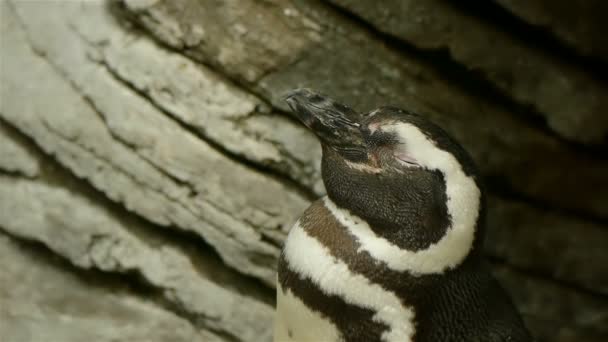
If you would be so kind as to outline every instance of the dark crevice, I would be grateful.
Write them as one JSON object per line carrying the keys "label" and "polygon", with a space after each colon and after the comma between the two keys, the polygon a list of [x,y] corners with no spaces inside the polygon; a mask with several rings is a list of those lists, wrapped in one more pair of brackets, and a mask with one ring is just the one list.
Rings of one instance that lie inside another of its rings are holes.
{"label": "dark crevice", "polygon": [[[36,145],[27,138],[23,136],[19,130],[13,127],[4,117],[5,117],[0,111],[0,134],[5,134],[9,139],[13,141],[22,148],[26,150],[30,157],[37,159],[35,157],[37,149]],[[23,177],[31,178],[35,178],[37,176],[36,174],[28,175],[21,173]],[[13,172],[13,170],[4,170],[6,171]],[[15,173],[19,173],[19,171],[14,171]]]}
{"label": "dark crevice", "polygon": [[[6,134],[10,140],[14,141],[20,146],[26,149],[30,155],[34,155],[34,147],[22,135],[22,134],[5,120],[1,112],[0,115],[0,125],[1,129],[0,134]],[[38,174],[29,175],[18,169],[8,169],[0,165],[0,175],[9,177],[17,179],[26,179],[30,180],[38,178]],[[4,156],[0,156],[1,159]]]}
{"label": "dark crevice", "polygon": [[596,291],[580,285],[574,282],[559,278],[554,277],[550,272],[543,270],[525,268],[515,264],[509,263],[507,259],[491,255],[484,253],[485,257],[492,265],[504,267],[523,276],[528,279],[531,279],[547,283],[551,283],[559,286],[572,292],[586,295],[595,298],[596,300],[603,301],[608,305],[608,295]]}
{"label": "dark crevice", "polygon": [[0,166],[0,175],[17,179],[35,179],[35,177],[30,177],[26,175],[24,175],[21,171],[15,170],[9,170],[5,169]]}
{"label": "dark crevice", "polygon": [[545,28],[531,24],[511,12],[494,1],[453,0],[448,2],[453,8],[471,15],[491,26],[496,27],[523,43],[527,45],[530,49],[542,50],[553,57],[563,62],[583,70],[591,77],[599,81],[608,81],[608,63],[595,56],[585,55],[578,52],[574,46],[562,41],[549,30]]}
{"label": "dark crevice", "polygon": [[608,136],[603,144],[595,145],[589,145],[576,141],[571,140],[559,134],[549,126],[547,120],[533,105],[519,103],[499,88],[485,76],[481,70],[471,69],[455,60],[447,48],[427,50],[421,49],[406,41],[389,33],[384,32],[362,17],[334,3],[324,1],[321,3],[346,20],[362,28],[381,43],[408,59],[415,58],[419,63],[431,68],[449,84],[462,90],[474,98],[479,98],[488,103],[502,108],[529,127],[533,128],[551,137],[581,154],[602,160],[608,160],[608,155],[604,152],[608,145]]}
{"label": "dark crevice", "polygon": [[271,235],[264,234],[262,230],[260,237],[261,240],[268,244],[273,246],[279,250],[281,250],[283,246],[283,239],[279,239],[274,237]]}
{"label": "dark crevice", "polygon": [[176,228],[169,234],[166,233],[159,237],[158,243],[164,245],[179,246],[180,251],[189,258],[196,270],[205,278],[218,285],[223,288],[233,291],[243,296],[253,298],[269,305],[274,306],[275,297],[274,290],[268,287],[264,282],[257,278],[240,273],[225,265],[218,253],[199,236],[193,232],[179,230]]}
{"label": "dark crevice", "polygon": [[580,220],[587,221],[594,224],[608,227],[608,218],[599,215],[589,211],[585,211],[549,203],[544,200],[531,197],[518,192],[514,191],[507,180],[505,180],[498,176],[486,176],[484,182],[489,192],[497,197],[521,203],[532,208],[561,215],[565,217]]}

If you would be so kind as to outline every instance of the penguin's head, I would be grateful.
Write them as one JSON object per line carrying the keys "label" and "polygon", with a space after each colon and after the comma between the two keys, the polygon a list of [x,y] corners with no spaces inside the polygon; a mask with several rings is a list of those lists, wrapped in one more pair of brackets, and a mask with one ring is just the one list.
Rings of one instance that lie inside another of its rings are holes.
{"label": "penguin's head", "polygon": [[416,251],[425,249],[437,242],[451,229],[470,229],[477,232],[482,206],[481,191],[478,174],[471,158],[463,148],[442,129],[420,115],[394,107],[381,107],[362,115],[348,107],[309,89],[296,89],[287,94],[286,101],[298,117],[319,139],[323,148],[322,175],[328,196],[337,206],[345,209],[368,222],[374,231],[405,249]]}

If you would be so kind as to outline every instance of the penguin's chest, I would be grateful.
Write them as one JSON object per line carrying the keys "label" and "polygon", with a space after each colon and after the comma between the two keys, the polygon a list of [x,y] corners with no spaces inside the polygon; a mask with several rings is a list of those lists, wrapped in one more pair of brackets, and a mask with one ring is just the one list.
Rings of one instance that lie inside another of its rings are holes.
{"label": "penguin's chest", "polygon": [[357,240],[324,209],[321,204],[313,204],[291,231],[286,242],[279,264],[277,291],[277,309],[275,327],[275,341],[317,341],[364,340],[409,341],[414,333],[414,313],[412,309],[404,305],[401,299],[382,284],[382,272],[376,272],[376,262],[368,255],[358,251]]}
{"label": "penguin's chest", "polygon": [[[279,280],[277,286],[277,304],[275,322],[275,341],[366,341],[409,341],[409,339],[387,339],[381,337],[391,333],[391,326],[396,327],[394,335],[408,336],[407,326],[412,320],[413,312],[404,308],[396,296],[371,280],[349,268],[349,264],[363,264],[365,261],[352,256],[347,262],[332,256],[318,241],[297,242],[304,253],[293,253],[289,250],[285,251],[281,259],[279,269]],[[297,235],[289,238],[298,238]]]}
{"label": "penguin's chest", "polygon": [[338,328],[332,320],[304,303],[300,298],[296,297],[290,289],[283,290],[279,283],[277,286],[277,304],[275,322],[274,340],[277,342],[282,341],[288,342],[315,341],[338,341],[342,340],[341,334]]}

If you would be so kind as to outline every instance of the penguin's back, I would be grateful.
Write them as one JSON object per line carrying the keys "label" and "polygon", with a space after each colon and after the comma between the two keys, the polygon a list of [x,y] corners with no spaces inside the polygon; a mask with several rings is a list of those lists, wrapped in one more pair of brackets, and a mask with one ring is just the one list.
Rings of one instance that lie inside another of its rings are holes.
{"label": "penguin's back", "polygon": [[308,306],[299,298],[294,295],[292,291],[288,288],[284,290],[280,284],[277,284],[277,297],[274,339],[277,342],[326,341],[337,341],[341,340],[341,333],[333,322]]}

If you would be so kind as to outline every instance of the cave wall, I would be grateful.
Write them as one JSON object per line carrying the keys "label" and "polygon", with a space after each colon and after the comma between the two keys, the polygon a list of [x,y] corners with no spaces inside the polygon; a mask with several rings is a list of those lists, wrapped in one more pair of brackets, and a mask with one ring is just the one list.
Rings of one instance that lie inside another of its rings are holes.
{"label": "cave wall", "polygon": [[285,91],[300,86],[313,87],[363,111],[388,103],[417,111],[443,126],[470,151],[487,181],[489,208],[485,253],[539,341],[604,341],[608,335],[608,94],[605,22],[596,16],[604,6],[600,0],[572,3],[537,0],[523,2],[500,0],[478,4],[437,0],[385,1],[328,0],[170,0],[20,1],[1,1],[0,82],[0,336],[3,341],[114,341],[118,340],[173,341],[270,341],[272,334],[275,270],[281,244],[291,225],[310,202],[324,193],[319,170],[320,149],[314,137],[293,119],[281,99]]}

